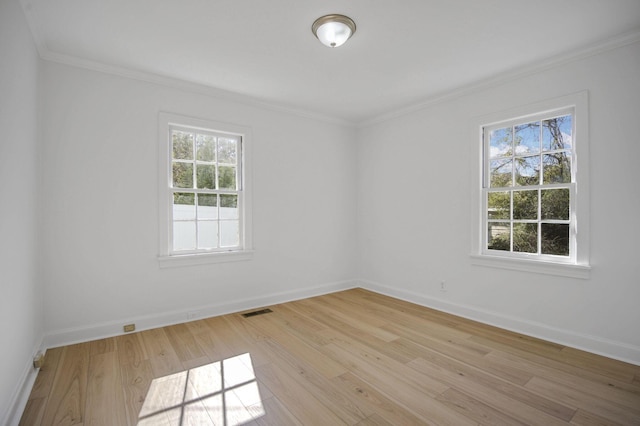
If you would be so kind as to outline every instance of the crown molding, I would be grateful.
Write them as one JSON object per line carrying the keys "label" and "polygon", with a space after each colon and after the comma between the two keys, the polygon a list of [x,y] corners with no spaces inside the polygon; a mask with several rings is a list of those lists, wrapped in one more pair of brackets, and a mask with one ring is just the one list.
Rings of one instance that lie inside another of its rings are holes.
{"label": "crown molding", "polygon": [[19,0],[35,43],[40,58],[44,60],[137,80],[251,106],[255,107],[346,127],[363,128],[404,116],[449,101],[500,85],[518,79],[632,44],[640,42],[640,27],[603,41],[566,52],[532,63],[527,64],[463,86],[428,96],[416,103],[410,104],[364,120],[348,120],[292,106],[288,106],[204,84],[192,82],[171,76],[166,76],[120,66],[107,65],[99,62],[53,52],[48,48],[38,29],[32,8],[28,0]]}
{"label": "crown molding", "polygon": [[363,128],[397,118],[449,101],[504,84],[508,82],[593,56],[632,44],[640,42],[640,27],[634,30],[595,44],[560,54],[501,73],[489,78],[483,79],[455,89],[446,91],[427,97],[420,102],[379,115],[370,119],[356,123],[357,128]]}
{"label": "crown molding", "polygon": [[204,84],[197,83],[170,76],[161,75],[145,71],[137,70],[125,67],[105,64],[100,62],[54,52],[50,50],[44,40],[38,27],[35,12],[28,0],[19,0],[21,5],[36,47],[39,56],[42,60],[127,78],[212,97],[272,111],[292,115],[336,125],[348,127],[354,127],[355,123],[341,118],[330,116],[312,111],[258,99],[258,98],[218,88]]}
{"label": "crown molding", "polygon": [[110,65],[95,61],[57,53],[46,50],[42,52],[38,49],[39,53],[42,60],[116,76],[122,77],[202,95],[259,108],[287,114],[346,127],[354,127],[355,123],[346,120],[299,108],[287,106],[263,100],[253,97],[203,84],[193,82],[170,76],[166,76],[120,66]]}

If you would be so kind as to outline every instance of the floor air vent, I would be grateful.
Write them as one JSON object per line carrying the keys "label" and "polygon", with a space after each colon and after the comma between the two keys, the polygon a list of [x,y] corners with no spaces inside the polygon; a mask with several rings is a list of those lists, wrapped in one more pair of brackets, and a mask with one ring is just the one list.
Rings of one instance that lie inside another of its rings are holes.
{"label": "floor air vent", "polygon": [[269,313],[273,312],[271,309],[267,308],[265,309],[263,309],[255,311],[242,314],[243,317],[247,318],[255,316]]}

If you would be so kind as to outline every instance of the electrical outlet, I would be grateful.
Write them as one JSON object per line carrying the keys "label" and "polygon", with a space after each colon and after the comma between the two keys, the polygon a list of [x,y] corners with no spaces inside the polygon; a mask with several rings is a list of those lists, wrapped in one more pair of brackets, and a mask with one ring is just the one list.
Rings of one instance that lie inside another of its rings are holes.
{"label": "electrical outlet", "polygon": [[39,369],[40,367],[41,369],[44,364],[45,359],[45,355],[41,352],[38,352],[34,358],[33,360],[33,364],[34,368]]}
{"label": "electrical outlet", "polygon": [[440,291],[442,292],[446,292],[447,290],[446,283],[443,279],[441,282],[440,280]]}
{"label": "electrical outlet", "polygon": [[126,324],[128,325],[124,325],[123,329],[125,333],[129,333],[135,331],[135,324]]}

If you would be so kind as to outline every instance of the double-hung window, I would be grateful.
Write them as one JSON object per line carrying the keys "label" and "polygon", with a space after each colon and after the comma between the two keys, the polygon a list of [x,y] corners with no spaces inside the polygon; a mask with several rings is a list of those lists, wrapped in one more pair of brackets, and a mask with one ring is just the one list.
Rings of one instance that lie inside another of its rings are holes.
{"label": "double-hung window", "polygon": [[239,254],[247,255],[249,248],[250,217],[248,210],[246,158],[248,131],[237,126],[160,113],[160,164],[161,192],[160,197],[161,237],[160,260],[172,259],[190,259],[189,263],[199,263],[215,260],[236,260]]}
{"label": "double-hung window", "polygon": [[[480,189],[479,215],[481,219],[477,247],[478,258],[502,259],[511,269],[521,269],[523,264],[537,262],[553,265],[552,272],[559,271],[558,265],[574,266],[572,274],[577,270],[585,271],[588,231],[587,178],[584,172],[586,165],[577,161],[586,161],[586,125],[579,121],[587,119],[578,102],[480,125],[481,141],[481,169],[479,173]],[[583,168],[583,174],[578,174],[579,166]],[[521,261],[514,265],[510,260]]]}
{"label": "double-hung window", "polygon": [[573,110],[566,110],[510,123],[501,123],[484,127],[484,200],[486,204],[486,251],[553,256],[570,259],[575,250],[575,239],[571,216],[571,200],[575,198],[575,180],[572,172]]}

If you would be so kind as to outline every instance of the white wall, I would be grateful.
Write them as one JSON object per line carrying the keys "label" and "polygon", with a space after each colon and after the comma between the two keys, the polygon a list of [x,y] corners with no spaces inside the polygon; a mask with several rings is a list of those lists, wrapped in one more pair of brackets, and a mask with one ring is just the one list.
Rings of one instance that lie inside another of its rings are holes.
{"label": "white wall", "polygon": [[[640,240],[640,196],[638,166],[640,144],[637,127],[640,120],[640,45],[636,43],[517,79],[428,107],[400,117],[362,128],[359,133],[359,253],[360,275],[365,286],[442,309],[635,362],[640,365],[640,308],[640,265],[637,247]],[[469,127],[475,117],[576,92],[588,89],[590,98],[590,144],[591,164],[579,166],[590,168],[591,190],[591,278],[584,280],[504,270],[471,265],[471,202],[473,195],[469,167],[473,141]],[[442,293],[439,289],[441,280],[445,280],[449,291]]]}
{"label": "white wall", "polygon": [[38,272],[38,189],[40,185],[38,174],[38,58],[25,18],[18,2],[2,0],[0,4],[0,336],[3,348],[0,352],[0,424],[5,424],[20,401],[23,385],[31,378],[33,369],[29,367],[42,338],[42,300],[40,280]]}
{"label": "white wall", "polygon": [[[356,277],[356,154],[355,129],[164,86],[46,61],[43,66],[43,174],[43,235],[45,295],[45,319],[48,345],[120,332],[129,318],[141,326],[152,326],[163,322],[186,321],[189,310],[210,314],[352,286]],[[211,265],[163,269],[158,267],[158,111],[250,126],[253,134],[253,237],[255,253],[254,260]]]}

